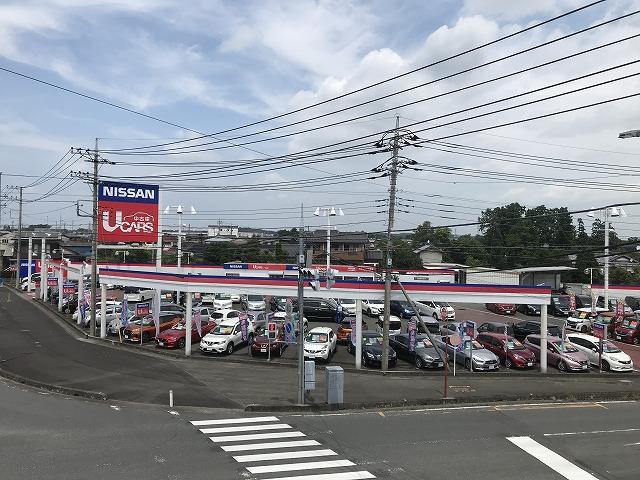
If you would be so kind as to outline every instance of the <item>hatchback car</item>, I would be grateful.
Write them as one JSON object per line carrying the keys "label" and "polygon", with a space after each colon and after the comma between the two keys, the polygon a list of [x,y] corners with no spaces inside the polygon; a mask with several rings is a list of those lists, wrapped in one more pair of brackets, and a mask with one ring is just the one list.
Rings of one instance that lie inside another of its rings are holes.
{"label": "hatchback car", "polygon": [[389,344],[395,351],[398,357],[402,358],[414,365],[416,369],[429,368],[429,369],[438,368],[443,368],[444,364],[437,351],[426,334],[417,334],[413,352],[410,347],[410,338],[408,334],[401,334],[390,337]]}
{"label": "hatchback car", "polygon": [[480,325],[477,329],[478,333],[491,333],[506,334],[510,336],[514,336],[514,332],[513,325],[500,322],[485,322]]}
{"label": "hatchback car", "polygon": [[524,304],[518,304],[516,310],[526,315],[529,315],[538,316],[541,314],[541,310],[540,305]]}
{"label": "hatchback car", "polygon": [[391,314],[401,318],[410,318],[415,315],[415,311],[409,302],[405,301],[395,300],[390,300],[390,312]]}
{"label": "hatchback car", "polygon": [[[341,321],[336,332],[338,342],[344,342],[346,343],[349,339],[349,335],[352,334],[352,321],[353,317],[349,318],[346,318]],[[367,323],[362,322],[362,330],[364,331],[368,329]]]}
{"label": "hatchback car", "polygon": [[337,348],[337,337],[331,328],[327,327],[315,327],[308,332],[304,339],[304,357],[307,358],[317,360],[322,360],[326,362],[330,361]]}
{"label": "hatchback car", "polygon": [[449,358],[455,358],[455,362],[459,364],[463,364],[465,368],[470,370],[473,364],[473,371],[494,371],[499,369],[499,359],[494,353],[487,349],[480,343],[467,337],[459,347],[453,346],[447,336],[440,336],[435,339],[441,348],[447,348]]}
{"label": "hatchback car", "polygon": [[213,297],[213,305],[214,309],[218,310],[227,309],[231,309],[233,305],[233,301],[232,300],[231,295],[223,293],[216,293]]}
{"label": "hatchback car", "polygon": [[[266,309],[266,305],[264,297],[261,295],[247,295],[243,300],[242,305],[245,310],[252,311],[262,311]],[[229,299],[230,302],[230,296]]]}
{"label": "hatchback car", "polygon": [[[602,368],[606,371],[613,371],[626,372],[633,371],[633,363],[629,355],[623,352],[610,341],[603,342],[602,361]],[[586,354],[590,361],[591,365],[599,366],[599,338],[589,335],[576,333],[567,335],[567,339],[578,349]]]}
{"label": "hatchback car", "polygon": [[[185,322],[181,321],[170,328],[160,333],[155,340],[156,347],[161,348],[177,348],[181,349],[185,347],[186,343],[186,335],[187,331]],[[216,325],[213,321],[209,322],[208,320],[200,320],[202,336],[208,334]],[[196,323],[192,322],[191,343],[196,343],[201,340],[201,336],[198,331]]]}
{"label": "hatchback car", "polygon": [[[133,319],[123,330],[123,336],[125,340],[136,343],[136,342],[140,342],[140,336],[142,336],[142,342],[146,342],[156,337],[156,327],[152,313],[141,318]],[[159,313],[159,331],[162,332],[171,328],[183,319],[181,314],[167,312],[167,313]]]}
{"label": "hatchback car", "polygon": [[[541,322],[530,321],[526,320],[515,324],[513,326],[514,335],[518,340],[523,341],[528,335],[537,334],[541,334]],[[552,336],[561,336],[560,327],[553,325],[548,325],[547,330],[548,334]]]}
{"label": "hatchback car", "polygon": [[[589,371],[589,361],[588,357],[571,343],[555,336],[550,336],[547,340],[547,360],[548,364],[556,366],[561,372],[570,371]],[[537,334],[533,334],[526,337],[524,345],[532,351],[533,351],[537,359],[540,360],[540,354],[541,336]]]}
{"label": "hatchback car", "polygon": [[[402,326],[400,318],[390,314],[389,321],[389,335],[396,335],[402,333]],[[384,316],[381,314],[376,322],[376,329],[379,333],[383,333],[384,321]]]}
{"label": "hatchback car", "polygon": [[548,309],[548,313],[555,316],[564,317],[568,317],[570,314],[570,295],[553,295]]}
{"label": "hatchback car", "polygon": [[519,341],[513,337],[498,333],[490,333],[486,332],[478,334],[476,339],[479,343],[492,352],[500,359],[506,368],[530,368],[536,365],[536,359],[534,353],[528,349]]}
{"label": "hatchback car", "polygon": [[640,343],[640,323],[637,317],[628,317],[623,320],[615,329],[615,339],[623,342],[630,343],[637,345]]}
{"label": "hatchback car", "polygon": [[421,315],[426,315],[433,318],[437,320],[441,320],[441,310],[444,308],[447,312],[447,316],[445,320],[455,320],[455,311],[453,307],[446,302],[422,301],[424,302],[416,302],[416,305]]}
{"label": "hatchback car", "polygon": [[260,326],[256,329],[251,346],[251,355],[275,355],[282,356],[287,346],[285,339],[283,324],[281,323],[276,325],[276,333],[274,339],[268,339],[265,325]]}
{"label": "hatchback car", "polygon": [[342,306],[343,312],[346,316],[355,316],[356,314],[356,300],[352,299],[340,299],[339,298],[338,303]]}

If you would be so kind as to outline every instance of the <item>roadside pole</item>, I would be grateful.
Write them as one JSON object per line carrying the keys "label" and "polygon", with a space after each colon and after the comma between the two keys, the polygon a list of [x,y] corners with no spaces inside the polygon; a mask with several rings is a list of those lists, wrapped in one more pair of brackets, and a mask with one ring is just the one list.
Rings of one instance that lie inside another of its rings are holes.
{"label": "roadside pole", "polygon": [[18,230],[17,246],[16,261],[16,281],[15,283],[16,289],[20,289],[20,270],[21,252],[22,230],[22,219],[23,187],[19,187],[19,207]]}
{"label": "roadside pole", "polygon": [[355,337],[355,365],[356,369],[361,369],[362,345],[362,300],[358,299],[356,301],[356,314]]}
{"label": "roadside pole", "polygon": [[[84,267],[85,265],[83,261],[80,265],[79,269],[78,292],[77,297],[78,295],[78,304],[77,311],[78,309],[77,324],[81,325],[82,321],[80,310],[80,303],[84,296]],[[41,273],[41,285],[45,277]],[[43,269],[45,265],[43,261]],[[46,269],[44,274],[46,276]]]}
{"label": "roadside pole", "polygon": [[27,271],[27,293],[30,293],[32,290],[32,284],[31,280],[32,272],[32,268],[33,246],[33,232],[28,239],[28,248]]}
{"label": "roadside pole", "polygon": [[469,349],[470,367],[470,373],[473,373],[473,337],[471,336],[469,343]]}
{"label": "roadside pole", "polygon": [[48,261],[45,256],[45,258],[42,264],[41,283],[41,288],[43,292],[43,301],[47,302],[48,296]]}
{"label": "roadside pole", "polygon": [[547,305],[543,304],[541,307],[541,330],[540,353],[540,372],[546,375],[547,371],[547,332],[548,328],[547,313]]}
{"label": "roadside pole", "polygon": [[[95,335],[96,317],[96,300],[97,292],[98,270],[97,266],[98,256],[98,197],[98,165],[99,161],[98,146],[99,139],[95,138],[95,149],[93,161],[93,175],[92,182],[93,188],[92,231],[92,251],[91,274],[91,301],[89,331],[89,335]],[[142,337],[142,324],[139,331]]]}
{"label": "roadside pole", "polygon": [[185,352],[185,356],[191,356],[192,325],[192,301],[193,301],[191,292],[185,292],[186,302],[186,331]]}
{"label": "roadside pole", "polygon": [[63,276],[64,278],[62,264],[63,260],[62,259],[58,270],[58,309],[61,313],[62,310],[63,296]]}
{"label": "roadside pole", "polygon": [[300,228],[298,233],[299,237],[298,268],[298,290],[297,294],[298,300],[298,330],[299,334],[297,339],[298,367],[298,393],[297,400],[299,405],[304,405],[305,401],[304,396],[305,389],[304,370],[304,339],[305,335],[304,326],[304,309],[303,305],[304,299],[304,285],[303,270],[305,267],[304,242],[303,236],[304,230],[304,207],[301,203],[300,212]]}
{"label": "roadside pole", "polygon": [[40,254],[41,258],[40,275],[40,298],[45,301],[45,295],[46,287],[44,283],[47,275],[47,269],[45,268],[46,258],[45,250],[46,239],[44,233],[41,242],[41,250]]}
{"label": "roadside pole", "polygon": [[602,338],[600,338],[599,341],[599,372],[602,373],[603,371],[602,364],[603,344],[604,343]]}
{"label": "roadside pole", "polygon": [[[100,313],[101,317],[100,322],[100,338],[106,338],[106,307],[107,291],[106,284],[102,283],[101,286],[101,309]],[[114,314],[115,312],[115,303],[114,305]]]}

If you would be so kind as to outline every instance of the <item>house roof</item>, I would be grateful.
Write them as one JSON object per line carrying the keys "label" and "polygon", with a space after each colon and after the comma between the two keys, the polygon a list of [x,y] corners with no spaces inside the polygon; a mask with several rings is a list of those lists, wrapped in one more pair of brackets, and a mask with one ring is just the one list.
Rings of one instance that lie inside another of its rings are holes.
{"label": "house roof", "polygon": [[413,249],[413,253],[418,254],[424,251],[429,250],[438,252],[442,253],[444,251],[443,250],[430,243],[421,246],[414,250]]}

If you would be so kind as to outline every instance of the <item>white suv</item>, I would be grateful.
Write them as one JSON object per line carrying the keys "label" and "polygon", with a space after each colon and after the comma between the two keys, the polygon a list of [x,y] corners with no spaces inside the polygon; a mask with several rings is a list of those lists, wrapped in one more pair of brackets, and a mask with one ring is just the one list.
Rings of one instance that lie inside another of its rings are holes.
{"label": "white suv", "polygon": [[304,340],[304,357],[311,359],[320,359],[326,362],[328,362],[337,349],[337,337],[331,328],[327,327],[315,327],[308,332]]}
{"label": "white suv", "polygon": [[362,300],[362,309],[367,315],[376,317],[382,313],[384,309],[384,302],[381,300]]}
{"label": "white suv", "polygon": [[[602,357],[602,368],[606,371],[616,371],[620,372],[627,371],[633,371],[634,366],[630,356],[623,352],[610,341],[604,341]],[[586,354],[591,364],[597,366],[599,363],[599,338],[589,335],[578,333],[570,333],[565,338],[575,347]]]}
{"label": "white suv", "polygon": [[[239,319],[235,318],[222,321],[209,333],[203,337],[200,343],[200,350],[205,353],[221,353],[225,352],[228,354],[232,354],[236,346],[243,343],[242,337],[242,333]],[[247,328],[248,332],[248,340],[249,344],[253,341],[254,328],[250,321]]]}
{"label": "white suv", "polygon": [[445,307],[447,311],[447,320],[455,320],[455,311],[453,307],[446,302],[424,301],[426,302],[415,302],[421,315],[427,315],[432,317],[438,320],[441,320],[441,311],[442,307]]}
{"label": "white suv", "polygon": [[215,310],[232,309],[233,303],[231,296],[227,294],[218,293],[214,294],[213,301],[213,306]]}
{"label": "white suv", "polygon": [[355,316],[356,314],[356,300],[352,299],[338,299],[338,302],[341,306],[342,304],[343,312],[346,316]]}

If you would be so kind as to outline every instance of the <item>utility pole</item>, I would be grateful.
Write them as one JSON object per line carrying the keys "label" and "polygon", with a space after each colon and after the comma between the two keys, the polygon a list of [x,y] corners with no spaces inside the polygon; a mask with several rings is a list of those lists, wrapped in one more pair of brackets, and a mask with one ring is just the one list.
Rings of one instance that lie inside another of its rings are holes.
{"label": "utility pole", "polygon": [[304,338],[305,334],[304,329],[304,310],[303,306],[304,292],[304,283],[303,270],[305,267],[304,242],[303,236],[304,232],[304,207],[301,203],[300,218],[299,241],[298,268],[298,331],[299,333],[297,341],[298,361],[298,404],[301,405],[305,404],[304,397],[305,386],[304,373]]}
{"label": "utility pole", "polygon": [[2,206],[3,208],[2,199],[2,171],[0,171],[0,230],[2,230]]}
{"label": "utility pole", "polygon": [[93,188],[93,215],[92,238],[92,252],[91,275],[92,282],[91,285],[91,299],[90,322],[89,335],[95,335],[96,319],[96,303],[98,272],[97,266],[98,224],[98,165],[99,161],[98,144],[99,139],[96,136],[95,143],[95,149],[93,159],[93,176],[92,180]]}
{"label": "utility pole", "polygon": [[390,303],[392,267],[392,240],[391,233],[393,229],[394,218],[396,197],[396,188],[398,168],[398,157],[400,133],[399,130],[399,116],[396,116],[396,124],[392,142],[392,153],[390,175],[389,204],[387,228],[386,249],[385,283],[384,300],[383,337],[381,368],[384,375],[388,370],[389,336],[390,308]]}
{"label": "utility pole", "polygon": [[20,287],[20,269],[21,251],[22,229],[22,215],[23,193],[23,187],[19,187],[19,208],[18,231],[18,238],[16,258],[16,288],[19,289]]}

